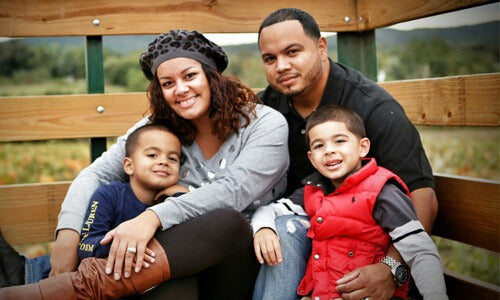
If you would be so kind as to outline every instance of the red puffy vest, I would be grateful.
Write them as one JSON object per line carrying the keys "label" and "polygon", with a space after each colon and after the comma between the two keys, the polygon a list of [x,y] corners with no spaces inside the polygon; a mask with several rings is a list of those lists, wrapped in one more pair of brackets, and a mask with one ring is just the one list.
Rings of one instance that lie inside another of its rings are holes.
{"label": "red puffy vest", "polygon": [[[392,172],[382,167],[377,166],[375,159],[370,159],[361,169],[347,177],[340,187],[330,194],[325,196],[321,188],[313,185],[306,185],[304,192],[304,204],[306,212],[311,219],[311,226],[307,234],[312,240],[312,252],[306,269],[306,273],[299,286],[297,291],[299,295],[306,295],[313,291],[313,299],[333,299],[342,297],[335,289],[335,282],[346,274],[357,268],[378,262],[385,254],[391,238],[373,219],[372,213],[377,197],[387,181],[393,179],[403,187],[408,195],[408,189],[402,180]],[[406,298],[407,285],[396,290],[395,296]]]}

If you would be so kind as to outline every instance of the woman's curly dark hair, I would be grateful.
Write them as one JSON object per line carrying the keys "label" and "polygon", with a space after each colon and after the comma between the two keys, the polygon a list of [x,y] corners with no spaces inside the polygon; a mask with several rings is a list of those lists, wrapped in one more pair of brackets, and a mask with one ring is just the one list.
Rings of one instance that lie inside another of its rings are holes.
{"label": "woman's curly dark hair", "polygon": [[[213,68],[202,63],[202,68],[207,78],[211,93],[211,100],[209,116],[212,122],[212,134],[216,135],[219,139],[224,140],[232,133],[236,133],[242,127],[246,127],[250,122],[250,114],[255,117],[255,107],[260,101],[253,91],[234,78],[226,77]],[[191,145],[194,140],[196,135],[196,129],[192,122],[177,115],[164,99],[159,81],[156,77],[150,81],[147,93],[150,104],[151,115],[150,120],[153,123],[159,123],[167,125],[180,139],[183,144]],[[245,122],[242,124],[241,116]]]}

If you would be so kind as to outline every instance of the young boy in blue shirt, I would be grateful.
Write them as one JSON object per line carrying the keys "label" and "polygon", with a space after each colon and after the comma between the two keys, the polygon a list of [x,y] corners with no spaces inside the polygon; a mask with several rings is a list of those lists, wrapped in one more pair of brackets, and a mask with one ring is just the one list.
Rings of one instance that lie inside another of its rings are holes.
{"label": "young boy in blue shirt", "polygon": [[[96,257],[103,258],[108,256],[110,244],[103,245],[99,243],[105,235],[119,224],[135,217],[164,196],[176,196],[189,191],[184,187],[177,184],[181,162],[181,141],[167,127],[157,124],[148,124],[135,130],[127,139],[125,147],[126,154],[123,163],[124,172],[129,176],[129,182],[115,182],[102,186],[96,190],[89,203],[81,233],[81,238],[78,249],[78,257],[82,259],[88,257]],[[2,235],[0,269],[3,276],[1,287],[34,283],[42,279],[47,278],[50,272],[50,256],[42,256],[31,259],[26,258],[20,255],[4,240]],[[152,262],[153,258],[147,249],[144,267],[148,267],[148,261]],[[133,247],[129,247],[126,251],[133,252],[137,250]]]}
{"label": "young boy in blue shirt", "polygon": [[[150,124],[139,128],[128,137],[125,147],[126,154],[122,165],[129,178],[129,183],[115,182],[100,187],[94,193],[88,206],[81,233],[81,239],[79,244],[78,253],[78,258],[95,257],[104,258],[108,256],[111,243],[103,245],[99,243],[109,231],[123,222],[134,218],[156,202],[156,198],[162,191],[162,195],[173,196],[189,191],[185,188],[176,184],[179,178],[179,170],[181,162],[181,144],[179,139],[164,126]],[[133,246],[127,250],[134,252]]]}

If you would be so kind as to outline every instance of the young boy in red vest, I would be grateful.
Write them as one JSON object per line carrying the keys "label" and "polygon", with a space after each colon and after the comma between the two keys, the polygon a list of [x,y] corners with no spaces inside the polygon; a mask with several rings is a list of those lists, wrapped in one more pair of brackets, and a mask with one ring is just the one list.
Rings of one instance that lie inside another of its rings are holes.
{"label": "young boy in red vest", "polygon": [[[305,179],[304,202],[305,210],[310,219],[308,237],[312,239],[312,252],[307,265],[306,272],[297,290],[298,294],[304,296],[312,293],[313,299],[341,299],[341,294],[336,291],[337,281],[346,274],[361,266],[382,262],[391,268],[399,287],[394,294],[394,298],[406,298],[409,274],[407,268],[390,257],[384,256],[391,241],[410,268],[418,290],[427,299],[447,299],[446,291],[440,257],[434,244],[417,217],[406,186],[398,176],[383,167],[379,167],[373,158],[365,158],[370,149],[370,140],[366,138],[364,124],[360,117],[350,109],[338,106],[327,106],[319,109],[309,117],[306,127],[306,144],[309,145],[308,158],[317,171]],[[288,207],[293,203],[283,199],[270,206],[260,208],[255,214],[252,221],[256,232],[254,241],[257,258],[262,264],[265,259],[268,264],[273,265],[277,263],[273,244],[264,244],[262,235],[276,235],[272,228],[258,228],[259,220],[263,218],[275,217],[293,210]]]}

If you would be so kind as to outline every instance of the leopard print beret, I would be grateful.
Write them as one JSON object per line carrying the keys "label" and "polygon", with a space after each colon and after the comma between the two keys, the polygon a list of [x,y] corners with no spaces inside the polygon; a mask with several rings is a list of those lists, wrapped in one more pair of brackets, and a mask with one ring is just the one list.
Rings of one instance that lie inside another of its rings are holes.
{"label": "leopard print beret", "polygon": [[204,35],[197,31],[180,30],[171,30],[168,32],[160,35],[148,45],[147,52],[140,54],[140,64],[142,71],[149,80],[154,79],[158,66],[162,63],[167,60],[178,57],[185,57],[193,59],[217,69],[220,72],[224,71],[228,64],[227,56],[221,47],[207,39]]}

